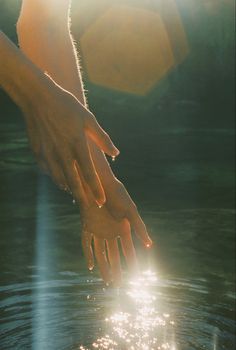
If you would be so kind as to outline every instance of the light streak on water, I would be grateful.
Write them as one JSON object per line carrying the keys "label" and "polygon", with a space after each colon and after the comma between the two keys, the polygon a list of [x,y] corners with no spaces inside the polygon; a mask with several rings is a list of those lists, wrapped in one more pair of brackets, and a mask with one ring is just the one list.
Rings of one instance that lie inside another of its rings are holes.
{"label": "light streak on water", "polygon": [[50,327],[51,322],[50,305],[52,302],[49,292],[50,284],[50,274],[55,263],[55,262],[50,253],[50,250],[55,242],[53,242],[53,235],[52,224],[53,216],[50,207],[47,182],[44,176],[39,176],[38,182],[37,205],[37,216],[35,248],[36,260],[35,258],[36,271],[33,296],[33,320],[32,318],[33,329],[32,350],[41,350],[45,347],[52,335]]}
{"label": "light streak on water", "polygon": [[[144,272],[138,277],[129,282],[124,292],[125,295],[120,296],[122,300],[117,310],[112,314],[104,318],[107,325],[107,330],[105,335],[98,338],[92,344],[91,349],[106,349],[145,350],[164,350],[162,349],[178,350],[174,343],[175,335],[175,324],[169,313],[161,313],[158,309],[158,301],[151,291],[153,285],[157,286],[156,282],[157,278],[156,274],[149,270]],[[78,350],[90,350],[86,347],[80,346]]]}

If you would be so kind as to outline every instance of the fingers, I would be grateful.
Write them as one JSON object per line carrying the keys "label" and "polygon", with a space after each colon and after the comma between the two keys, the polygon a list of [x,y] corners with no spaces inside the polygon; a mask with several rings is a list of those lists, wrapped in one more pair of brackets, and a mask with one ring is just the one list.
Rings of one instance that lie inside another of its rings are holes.
{"label": "fingers", "polygon": [[133,272],[137,272],[138,268],[138,264],[135,249],[133,243],[131,234],[130,229],[130,227],[128,227],[125,234],[120,237],[121,244],[124,257],[125,257],[128,268]]}
{"label": "fingers", "polygon": [[88,269],[91,270],[94,268],[94,259],[93,252],[91,244],[92,242],[92,234],[88,232],[84,231],[83,230],[82,239],[82,245],[84,253],[87,263]]}
{"label": "fingers", "polygon": [[103,205],[105,202],[105,194],[102,187],[100,180],[96,172],[90,153],[86,138],[83,136],[81,136],[75,150],[76,155],[76,159],[78,159],[78,162],[84,179],[87,184],[91,190],[93,194],[98,205]]}
{"label": "fingers", "polygon": [[109,266],[106,255],[106,250],[105,243],[104,239],[97,239],[95,236],[94,239],[94,246],[95,254],[99,269],[102,277],[105,283],[110,283],[111,281]]}
{"label": "fingers", "polygon": [[81,180],[76,169],[75,162],[73,159],[69,159],[66,161],[62,161],[63,168],[66,180],[67,183],[72,193],[74,198],[78,201],[82,202],[84,198],[83,193],[83,188]]}
{"label": "fingers", "polygon": [[121,283],[121,270],[120,257],[117,239],[113,239],[111,240],[107,240],[107,246],[109,262],[111,267],[111,271],[114,285],[119,286]]}
{"label": "fingers", "polygon": [[87,187],[87,186],[84,180],[83,179],[80,168],[77,162],[78,161],[74,161],[74,167],[79,179],[79,185],[80,191],[79,189],[81,199],[80,208],[81,210],[84,209],[88,208],[89,203],[87,193],[89,191],[86,191]]}
{"label": "fingers", "polygon": [[134,205],[132,206],[131,206],[126,215],[132,227],[135,231],[136,234],[144,244],[147,248],[150,248],[152,244],[152,241],[148,234],[146,227],[137,210],[135,205]]}
{"label": "fingers", "polygon": [[96,143],[98,147],[104,151],[107,154],[113,157],[114,157],[118,156],[120,152],[119,151],[115,146],[111,140],[109,136],[102,128],[98,123],[96,119],[93,115],[94,114],[90,113],[90,116],[86,121],[87,132],[92,140]]}

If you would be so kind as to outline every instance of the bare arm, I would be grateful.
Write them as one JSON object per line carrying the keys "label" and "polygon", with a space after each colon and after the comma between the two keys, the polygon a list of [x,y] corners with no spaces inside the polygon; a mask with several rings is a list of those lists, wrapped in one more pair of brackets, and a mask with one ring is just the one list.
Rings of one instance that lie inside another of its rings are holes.
{"label": "bare arm", "polygon": [[[88,195],[90,202],[89,209],[82,212],[83,219],[85,223],[83,243],[89,266],[93,266],[93,254],[91,248],[91,231],[94,235],[95,244],[95,252],[101,272],[105,281],[109,281],[108,272],[108,264],[104,254],[104,239],[107,243],[109,255],[109,259],[115,279],[119,280],[120,268],[118,248],[116,240],[118,234],[121,238],[123,251],[130,266],[135,262],[135,254],[130,231],[131,225],[146,246],[150,246],[151,242],[143,222],[139,215],[135,205],[129,196],[123,185],[116,179],[103,153],[90,138],[88,141],[93,161],[97,172],[104,188],[107,200],[106,205],[99,209],[93,205],[93,199]],[[24,6],[17,27],[20,47],[32,60],[36,64],[44,71],[48,72],[56,82],[74,94],[82,103],[86,104],[77,55],[70,32],[68,21],[65,17],[65,11],[68,16],[68,10],[55,8],[57,16],[52,16],[54,0],[45,2],[41,0],[37,0],[37,6],[41,5],[40,19],[36,19],[36,9],[33,3],[25,0],[23,5],[28,4],[27,10]],[[110,215],[111,211],[114,216],[119,218],[118,222]],[[80,204],[83,209],[83,198],[82,198]],[[32,29],[28,33],[28,27]],[[70,2],[66,1],[68,6]]]}
{"label": "bare arm", "polygon": [[[29,0],[23,0],[21,13],[17,25],[17,30],[20,48],[39,68],[46,72],[62,87],[74,94],[83,105],[87,105],[84,92],[78,56],[70,31],[69,20],[69,7],[70,1],[66,0],[57,1],[51,0],[46,1],[42,0],[37,0],[33,2]],[[93,158],[98,174],[102,174],[101,181],[112,181],[113,174],[107,161],[103,153],[95,145],[91,140],[88,140]],[[40,16],[36,15],[40,13]]]}
{"label": "bare arm", "polygon": [[87,142],[86,134],[93,138],[100,147],[111,155],[116,155],[117,151],[108,136],[97,123],[95,118],[92,113],[71,94],[62,88],[46,75],[37,67],[0,31],[0,85],[20,107],[23,112],[31,142],[31,145],[39,162],[43,161],[48,167],[54,179],[59,185],[63,185],[65,182],[70,184],[70,188],[76,199],[80,199],[79,190],[78,174],[74,164],[77,159],[80,164],[82,173],[93,193],[96,199],[98,204],[103,204],[105,200],[105,195],[100,181],[93,164]]}
{"label": "bare arm", "polygon": [[43,87],[49,84],[49,79],[46,78],[39,69],[31,63],[6,36],[3,32],[0,32],[0,53],[1,51],[0,60],[0,85],[10,96],[18,106],[22,109],[24,109],[25,104],[29,103],[35,99],[35,95],[44,93],[44,89]]}
{"label": "bare arm", "polygon": [[79,66],[78,58],[69,27],[69,10],[70,0],[23,0],[21,12],[17,24],[17,31],[20,48],[42,71],[46,72],[62,87],[73,94],[83,105],[87,105],[83,89],[81,76]]}

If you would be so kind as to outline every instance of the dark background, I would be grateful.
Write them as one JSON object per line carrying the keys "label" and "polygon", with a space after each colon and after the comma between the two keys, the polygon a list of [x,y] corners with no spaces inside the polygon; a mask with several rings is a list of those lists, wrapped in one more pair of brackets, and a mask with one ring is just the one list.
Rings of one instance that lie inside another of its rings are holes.
{"label": "dark background", "polygon": [[[97,85],[89,80],[82,49],[80,51],[85,87],[88,91],[89,106],[121,151],[121,155],[112,166],[116,174],[125,184],[138,206],[155,244],[153,261],[164,285],[161,305],[175,317],[177,323],[176,334],[177,348],[181,350],[213,348],[212,339],[217,336],[219,350],[235,348],[235,162],[235,101],[235,89],[234,2],[230,0],[175,0],[189,45],[189,53],[183,61],[172,69],[143,96],[118,91]],[[0,287],[0,315],[4,331],[0,339],[3,349],[12,349],[16,345],[31,348],[33,338],[44,321],[40,316],[41,307],[49,310],[47,322],[48,333],[41,343],[52,349],[62,349],[82,342],[88,344],[94,340],[89,338],[100,336],[100,326],[104,317],[103,310],[109,309],[106,295],[99,295],[97,301],[102,314],[94,312],[93,303],[84,298],[84,294],[96,294],[98,290],[97,280],[90,285],[84,282],[91,277],[86,270],[80,243],[80,228],[78,210],[72,203],[72,198],[57,189],[50,179],[40,174],[28,145],[24,123],[20,111],[4,92],[0,90],[0,265],[1,272]],[[21,3],[17,0],[0,0],[0,28],[17,44],[15,27]],[[72,30],[74,38],[79,41],[82,31],[79,19],[79,12],[92,6],[93,0],[73,0],[72,5]],[[135,1],[127,0],[125,4],[155,11],[156,6],[160,1],[139,0]],[[93,22],[109,8],[109,1],[100,0],[101,8],[90,18]],[[48,291],[37,287],[44,280],[50,280]],[[70,285],[70,293],[64,294],[64,281]],[[50,283],[57,285],[58,295],[50,287]],[[41,297],[46,299],[45,305],[40,304]],[[65,323],[58,315],[67,316]],[[154,290],[161,291],[158,283]],[[18,328],[18,322],[23,326]]]}
{"label": "dark background", "polygon": [[[100,122],[110,133],[115,142],[121,150],[121,155],[115,166],[115,171],[135,196],[148,200],[154,189],[162,208],[167,196],[169,205],[175,205],[184,198],[189,202],[194,202],[194,206],[221,206],[234,207],[233,180],[230,174],[233,170],[234,148],[234,13],[233,1],[191,1],[192,13],[185,5],[185,1],[178,0],[177,4],[186,33],[190,51],[186,59],[156,84],[146,96],[138,96],[113,90],[96,85],[89,81],[85,69],[83,74],[85,87],[88,91],[88,99],[90,107]],[[0,0],[0,17],[1,29],[17,44],[15,25],[17,19],[21,2],[16,0],[6,1]],[[3,133],[5,123],[16,124],[22,132],[24,128],[20,113],[3,91],[0,91],[1,115],[1,138],[8,142],[7,135]],[[173,176],[173,164],[177,163],[188,162],[192,169],[188,179],[183,180],[186,174]],[[76,13],[79,9],[78,2],[74,1],[72,8],[72,32],[77,40],[80,36],[80,28],[76,18]],[[133,174],[129,174],[129,164],[135,164],[143,169]],[[163,164],[169,177],[169,186],[163,186],[167,176],[159,172]],[[1,148],[1,159],[7,161],[6,151]],[[207,162],[209,166],[207,171],[203,169]],[[191,182],[195,182],[191,189],[188,187]],[[145,8],[146,2],[138,2]],[[133,189],[138,185],[139,191]],[[83,66],[83,52],[81,52]],[[104,5],[103,12],[107,9]],[[154,6],[155,2],[149,2]],[[31,158],[30,153],[26,156]]]}

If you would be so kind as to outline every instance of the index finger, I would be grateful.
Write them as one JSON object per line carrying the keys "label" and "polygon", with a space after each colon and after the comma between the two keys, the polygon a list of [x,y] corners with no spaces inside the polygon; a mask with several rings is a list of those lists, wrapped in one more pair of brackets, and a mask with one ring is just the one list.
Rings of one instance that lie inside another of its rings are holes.
{"label": "index finger", "polygon": [[83,188],[81,180],[76,169],[75,162],[73,159],[69,159],[65,160],[62,160],[63,170],[64,174],[70,189],[74,197],[77,201],[83,202],[84,198]]}
{"label": "index finger", "polygon": [[120,257],[117,239],[116,238],[114,239],[108,240],[106,241],[107,245],[108,255],[109,261],[111,268],[113,282],[115,286],[119,286],[121,283],[121,268]]}

